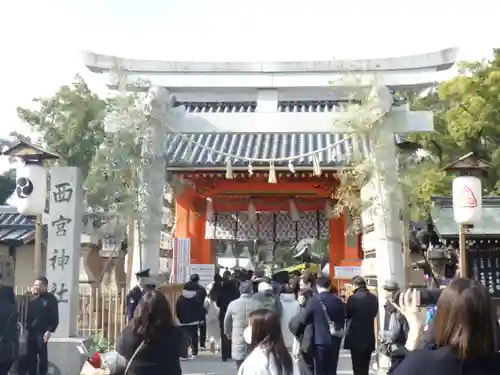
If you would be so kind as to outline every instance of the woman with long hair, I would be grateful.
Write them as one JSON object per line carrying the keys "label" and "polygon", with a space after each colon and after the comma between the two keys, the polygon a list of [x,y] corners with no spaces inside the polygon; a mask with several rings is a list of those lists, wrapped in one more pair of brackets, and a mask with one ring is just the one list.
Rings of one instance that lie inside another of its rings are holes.
{"label": "woman with long hair", "polygon": [[148,290],[142,297],[132,319],[122,332],[117,343],[117,351],[128,360],[134,357],[130,364],[127,375],[161,375],[165,374],[182,375],[179,359],[187,340],[178,326],[174,323],[171,306],[163,294],[156,290]]}
{"label": "woman with long hair", "polygon": [[238,375],[300,375],[299,370],[287,348],[284,343],[279,317],[277,313],[266,309],[259,309],[251,313],[249,319],[249,324],[243,335],[248,345],[251,352],[239,368]]}
{"label": "woman with long hair", "polygon": [[497,320],[492,301],[487,289],[475,280],[458,278],[452,281],[443,291],[437,303],[436,313],[433,326],[428,328],[433,330],[434,343],[418,350],[425,325],[425,314],[421,311],[420,295],[417,290],[410,290],[402,294],[400,300],[400,309],[408,321],[409,331],[405,347],[404,359],[388,373],[392,375],[441,375],[446,374],[469,375],[489,375],[500,374],[500,362],[499,345],[497,335]]}

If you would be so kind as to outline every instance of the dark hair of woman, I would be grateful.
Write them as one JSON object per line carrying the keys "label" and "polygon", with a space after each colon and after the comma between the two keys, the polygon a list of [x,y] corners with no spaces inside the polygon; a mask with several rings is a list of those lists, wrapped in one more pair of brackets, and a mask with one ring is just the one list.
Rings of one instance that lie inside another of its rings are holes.
{"label": "dark hair of woman", "polygon": [[436,343],[438,347],[450,347],[461,360],[472,360],[491,356],[498,351],[498,344],[496,340],[496,316],[491,298],[486,288],[476,281],[468,279],[459,278],[452,281],[443,291],[437,303],[434,327],[435,331]]}
{"label": "dark hair of woman", "polygon": [[136,309],[131,323],[134,331],[143,341],[151,341],[155,339],[156,334],[165,334],[163,329],[175,326],[174,325],[173,317],[171,307],[167,299],[160,291],[154,290],[150,290],[145,292]]}
{"label": "dark hair of woman", "polygon": [[260,345],[270,359],[271,355],[277,367],[278,375],[284,375],[293,374],[293,361],[291,356],[285,345],[281,329],[279,316],[273,311],[265,309],[259,309],[251,313],[249,319],[249,324],[252,328],[251,335],[251,344],[250,346],[252,350]]}

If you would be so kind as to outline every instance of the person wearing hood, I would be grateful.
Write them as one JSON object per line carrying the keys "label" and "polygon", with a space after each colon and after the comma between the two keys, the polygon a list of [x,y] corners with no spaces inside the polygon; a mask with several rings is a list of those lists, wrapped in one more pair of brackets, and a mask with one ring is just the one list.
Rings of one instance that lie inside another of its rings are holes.
{"label": "person wearing hood", "polygon": [[250,314],[256,310],[264,308],[264,306],[257,300],[252,298],[252,284],[249,282],[242,282],[240,285],[240,297],[230,303],[227,309],[224,320],[224,331],[231,343],[232,358],[236,361],[237,369],[242,364],[247,355],[247,345],[243,337],[243,333],[247,327]]}
{"label": "person wearing hood", "polygon": [[255,300],[262,304],[263,308],[276,312],[281,318],[282,311],[282,307],[280,301],[277,301],[275,294],[272,286],[270,283],[263,281],[258,284],[257,292],[251,297]]}
{"label": "person wearing hood", "polygon": [[368,290],[364,279],[360,276],[357,276],[352,279],[352,284],[355,288],[353,294],[349,297],[346,307],[347,331],[344,343],[344,348],[350,350],[353,370],[354,375],[368,375],[371,356],[376,347],[374,322],[378,312],[378,298]]}
{"label": "person wearing hood", "polygon": [[[192,358],[198,356],[199,344],[198,328],[200,323],[205,317],[204,301],[199,299],[198,289],[194,282],[191,281],[185,284],[181,295],[178,299],[176,305],[176,314],[179,321],[180,325],[190,339],[190,343]],[[181,357],[184,360],[189,357],[186,349]]]}

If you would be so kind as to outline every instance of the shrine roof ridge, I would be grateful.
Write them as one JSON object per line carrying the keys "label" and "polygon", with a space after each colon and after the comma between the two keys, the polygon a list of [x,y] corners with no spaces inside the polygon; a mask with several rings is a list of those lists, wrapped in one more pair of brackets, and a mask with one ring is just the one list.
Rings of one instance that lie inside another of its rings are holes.
{"label": "shrine roof ridge", "polygon": [[85,51],[82,53],[85,66],[92,72],[101,73],[111,71],[117,68],[121,68],[133,73],[221,73],[280,73],[303,72],[312,73],[316,72],[385,71],[410,70],[427,69],[432,68],[438,71],[449,69],[456,61],[458,53],[458,48],[454,47],[428,53],[386,58],[341,60],[334,59],[326,61],[293,61],[259,62],[209,62],[149,60],[124,58]]}

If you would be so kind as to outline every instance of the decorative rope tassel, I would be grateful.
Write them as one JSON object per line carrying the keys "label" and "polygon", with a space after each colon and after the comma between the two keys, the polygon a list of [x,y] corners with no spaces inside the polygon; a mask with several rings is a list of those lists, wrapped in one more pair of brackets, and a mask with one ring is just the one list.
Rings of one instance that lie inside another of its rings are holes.
{"label": "decorative rope tassel", "polygon": [[253,173],[253,168],[251,162],[249,162],[248,167],[248,173],[250,177],[253,176],[254,172]]}
{"label": "decorative rope tassel", "polygon": [[233,179],[234,177],[232,168],[231,159],[228,157],[226,161],[226,179]]}
{"label": "decorative rope tassel", "polygon": [[214,213],[213,208],[213,203],[211,198],[207,198],[206,201],[206,219],[207,221],[211,221],[213,218]]}
{"label": "decorative rope tassel", "polygon": [[322,173],[320,165],[319,160],[316,154],[313,154],[313,175],[316,176],[321,176]]}
{"label": "decorative rope tassel", "polygon": [[250,201],[247,212],[248,214],[248,218],[251,223],[255,223],[257,220],[257,211],[255,206],[253,202],[251,201]]}
{"label": "decorative rope tassel", "polygon": [[277,183],[276,174],[275,169],[274,162],[271,162],[270,165],[269,170],[268,183],[274,184]]}
{"label": "decorative rope tassel", "polygon": [[295,169],[293,164],[291,159],[288,164],[288,168],[291,173],[295,173]]}
{"label": "decorative rope tassel", "polygon": [[292,198],[289,202],[289,206],[290,216],[292,222],[296,222],[300,221],[300,214],[293,199]]}

